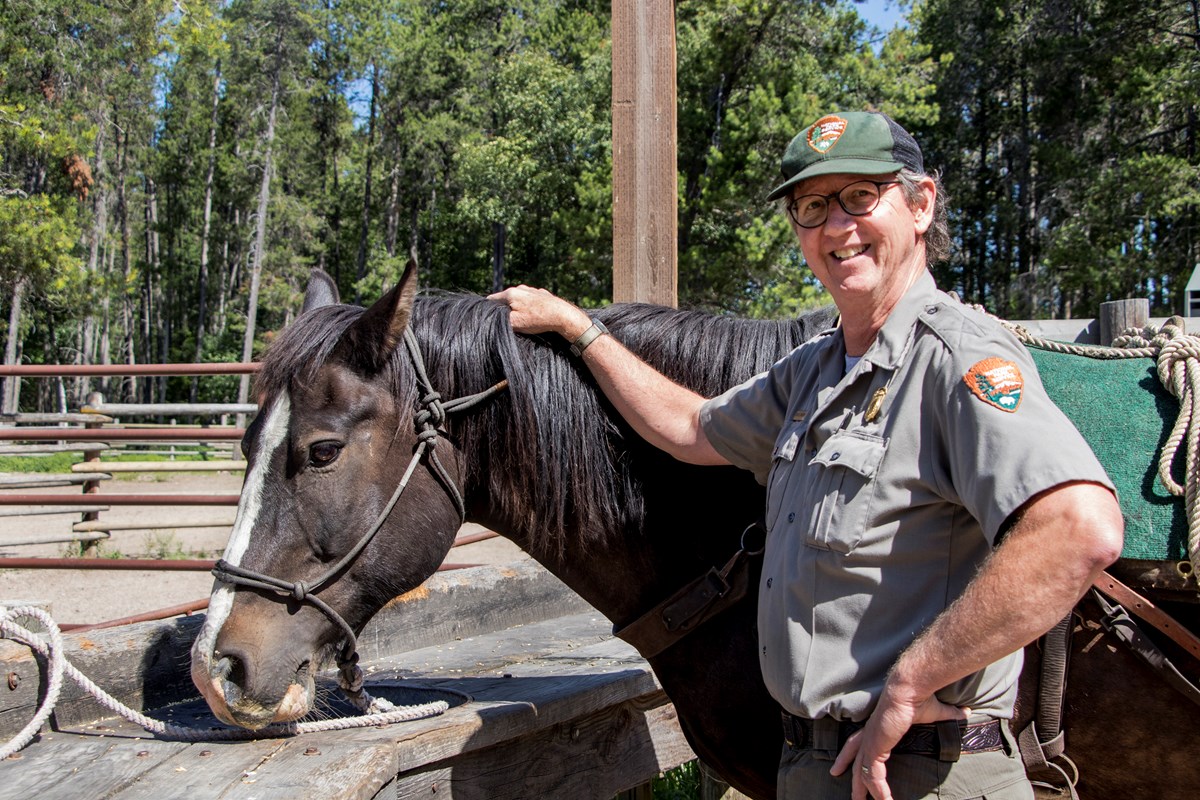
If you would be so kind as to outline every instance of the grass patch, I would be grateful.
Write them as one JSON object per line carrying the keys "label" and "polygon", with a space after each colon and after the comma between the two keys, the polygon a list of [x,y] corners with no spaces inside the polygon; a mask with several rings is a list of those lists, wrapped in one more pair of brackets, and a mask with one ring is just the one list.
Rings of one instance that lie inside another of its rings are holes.
{"label": "grass patch", "polygon": [[182,560],[194,558],[193,554],[185,550],[182,542],[172,532],[156,532],[146,534],[144,541],[145,553],[145,558],[165,560]]}
{"label": "grass patch", "polygon": [[[83,457],[79,453],[66,452],[41,455],[0,455],[0,472],[25,474],[36,473],[70,473],[72,465],[83,462]],[[226,452],[217,453],[188,451],[180,451],[173,456],[126,451],[119,454],[111,454],[104,457],[104,461],[117,462],[143,461],[150,462],[206,462],[231,460]]]}
{"label": "grass patch", "polygon": [[42,456],[22,456],[0,455],[0,472],[19,473],[67,473],[71,471],[71,465],[82,461],[82,457],[78,454],[72,453],[55,453]]}
{"label": "grass patch", "polygon": [[684,764],[663,774],[652,781],[651,789],[654,800],[697,800],[700,796],[700,774],[697,762],[693,761]]}

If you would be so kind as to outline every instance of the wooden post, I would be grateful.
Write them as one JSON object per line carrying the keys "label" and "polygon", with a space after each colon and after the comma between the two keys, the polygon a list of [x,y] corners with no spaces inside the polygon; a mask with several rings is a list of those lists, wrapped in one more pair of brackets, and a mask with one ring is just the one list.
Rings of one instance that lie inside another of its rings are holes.
{"label": "wooden post", "polygon": [[[89,539],[81,542],[80,551],[81,555],[87,557],[95,557],[99,556],[98,540]],[[85,463],[95,462],[93,468],[95,472],[100,472],[99,463],[101,454],[101,450],[86,450],[85,455]],[[94,495],[99,493],[100,487],[100,481],[90,480],[84,483],[82,487],[82,493],[86,495]],[[91,393],[87,400],[89,406],[102,406],[104,401],[103,395],[99,393]],[[81,523],[94,522],[99,518],[98,512],[87,511],[82,514]],[[101,422],[88,422],[83,425],[87,429],[97,429],[103,426]]]}
{"label": "wooden post", "polygon": [[638,301],[677,306],[677,204],[675,43],[674,4],[669,0],[616,0],[612,3],[613,215],[613,300],[619,302]]}
{"label": "wooden post", "polygon": [[1099,320],[1100,324],[1100,344],[1107,346],[1128,328],[1142,329],[1149,323],[1149,301],[1146,297],[1101,303]]}

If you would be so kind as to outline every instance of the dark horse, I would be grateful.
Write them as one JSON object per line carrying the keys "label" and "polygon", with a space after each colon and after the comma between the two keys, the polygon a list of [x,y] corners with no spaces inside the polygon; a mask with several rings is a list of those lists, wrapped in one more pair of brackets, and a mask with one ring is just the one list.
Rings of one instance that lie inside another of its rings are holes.
{"label": "dark horse", "polygon": [[[249,464],[238,516],[224,560],[230,572],[277,576],[300,599],[284,601],[270,591],[219,584],[193,651],[192,677],[219,718],[250,728],[301,717],[313,703],[313,673],[390,599],[415,587],[433,573],[452,545],[462,514],[514,541],[621,628],[688,582],[728,560],[764,504],[763,490],[749,474],[732,468],[693,467],[677,462],[636,437],[601,396],[583,367],[557,338],[514,336],[507,321],[508,309],[475,296],[416,297],[416,276],[410,266],[399,285],[367,310],[339,304],[331,280],[319,273],[310,284],[303,314],[272,344],[256,383],[261,411],[244,438]],[[780,713],[757,675],[754,590],[746,598],[650,660],[696,753],[739,790],[758,798],[772,798],[781,741]],[[674,379],[709,397],[764,369],[831,321],[829,311],[782,323],[752,322],[642,305],[619,305],[595,313],[626,345]],[[414,365],[422,357],[430,386],[446,398],[473,396],[507,380],[507,389],[444,421]],[[1118,782],[1110,796],[1172,796],[1137,782],[1126,792]],[[409,462],[435,439],[436,464]],[[1196,777],[1195,767],[1163,784],[1186,788]],[[1139,667],[1111,660],[1120,679]],[[393,511],[388,497],[401,482],[407,484]],[[1178,714],[1168,723],[1191,724]],[[331,612],[311,605],[316,596]]]}

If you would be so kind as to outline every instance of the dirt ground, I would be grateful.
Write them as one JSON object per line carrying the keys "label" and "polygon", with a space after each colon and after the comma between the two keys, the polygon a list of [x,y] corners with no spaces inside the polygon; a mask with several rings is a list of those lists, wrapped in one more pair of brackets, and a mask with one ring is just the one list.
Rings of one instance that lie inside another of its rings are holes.
{"label": "dirt ground", "polygon": [[[208,572],[165,572],[5,568],[5,558],[38,556],[53,557],[72,555],[66,543],[12,546],[12,540],[38,534],[68,534],[81,515],[73,513],[38,516],[0,517],[0,605],[21,605],[34,602],[47,607],[58,624],[90,624],[121,618],[204,599],[211,591],[213,579]],[[100,555],[146,558],[217,558],[224,549],[236,510],[231,506],[114,506],[100,515],[105,521],[153,524],[213,523],[208,527],[171,527],[117,531],[99,546]],[[103,504],[103,494],[238,494],[242,480],[241,472],[161,473],[118,477],[102,484],[97,504]],[[476,564],[507,563],[525,556],[515,545],[499,537],[453,548],[446,562]],[[77,494],[78,486],[38,489],[6,489],[2,491],[26,494]],[[478,526],[466,526],[462,533],[479,532]]]}

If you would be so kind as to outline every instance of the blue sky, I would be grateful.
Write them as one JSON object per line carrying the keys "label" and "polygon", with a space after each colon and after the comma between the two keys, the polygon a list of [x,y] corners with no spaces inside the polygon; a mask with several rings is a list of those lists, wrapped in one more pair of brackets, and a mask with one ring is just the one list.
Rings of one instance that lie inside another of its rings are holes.
{"label": "blue sky", "polygon": [[854,0],[854,4],[862,17],[882,30],[887,31],[903,20],[904,14],[897,0]]}

